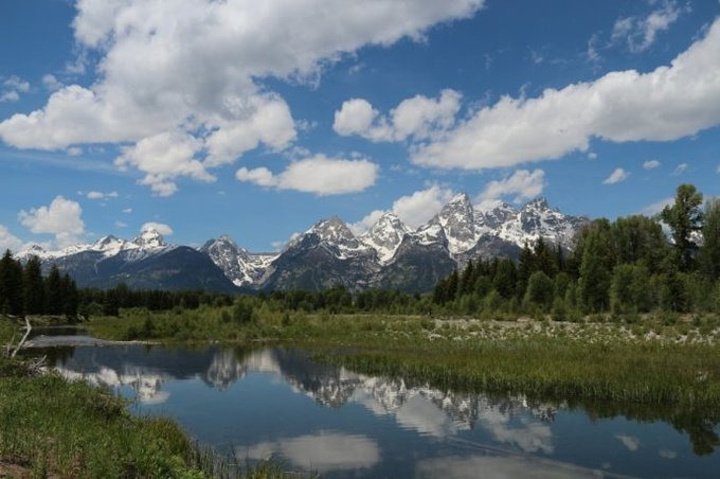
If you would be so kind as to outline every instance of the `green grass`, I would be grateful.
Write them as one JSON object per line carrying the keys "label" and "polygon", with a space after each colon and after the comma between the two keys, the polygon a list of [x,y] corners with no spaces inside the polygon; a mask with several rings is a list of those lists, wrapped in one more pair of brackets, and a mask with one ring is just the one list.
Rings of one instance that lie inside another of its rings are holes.
{"label": "green grass", "polygon": [[201,472],[192,468],[189,463],[192,444],[179,427],[167,419],[133,418],[127,411],[124,402],[107,391],[92,387],[82,382],[69,382],[53,373],[36,377],[13,376],[0,378],[0,461],[24,467],[37,477],[52,475],[64,477],[204,477]]}
{"label": "green grass", "polygon": [[[18,359],[11,359],[0,353],[0,477],[9,477],[150,478],[285,478],[287,473],[279,465],[268,463],[250,466],[217,454],[211,449],[199,446],[174,422],[165,418],[136,417],[130,414],[127,402],[107,390],[91,386],[81,381],[71,382],[53,373],[41,374],[29,367],[31,363]],[[0,346],[19,339],[21,332],[19,322],[0,316]]]}

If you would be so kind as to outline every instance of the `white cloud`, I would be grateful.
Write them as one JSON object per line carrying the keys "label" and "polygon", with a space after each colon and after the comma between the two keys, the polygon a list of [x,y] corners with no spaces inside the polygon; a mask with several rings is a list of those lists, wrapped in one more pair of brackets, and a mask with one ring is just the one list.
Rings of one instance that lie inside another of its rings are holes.
{"label": "white cloud", "polygon": [[[411,2],[372,0],[360,3],[353,0],[265,0],[261,2],[201,0],[78,0],[72,26],[80,54],[73,70],[82,71],[96,57],[98,77],[90,87],[72,83],[52,93],[44,107],[28,114],[18,113],[0,123],[0,140],[16,148],[61,149],[83,143],[132,143],[153,142],[157,148],[176,149],[175,142],[158,142],[158,137],[172,132],[193,137],[192,156],[156,151],[173,162],[153,173],[152,159],[137,160],[132,152],[141,145],[129,146],[123,166],[134,167],[148,175],[141,181],[160,195],[171,195],[177,188],[174,177],[185,176],[204,181],[211,177],[193,155],[206,154],[208,168],[231,162],[250,149],[264,146],[274,151],[288,147],[298,132],[287,103],[262,83],[270,77],[293,83],[316,83],[324,68],[367,45],[388,46],[403,38],[422,40],[427,30],[437,24],[470,17],[483,6],[484,0],[418,0]],[[187,148],[188,137],[182,142]]]}
{"label": "white cloud", "polygon": [[634,452],[638,450],[641,445],[641,443],[639,439],[635,437],[626,435],[616,435],[615,437],[623,443],[623,444],[629,451]]}
{"label": "white cloud", "polygon": [[679,176],[681,175],[688,169],[689,165],[688,163],[682,163],[677,166],[673,172],[673,176]]}
{"label": "white cloud", "polygon": [[174,180],[180,176],[185,176],[207,182],[215,181],[215,177],[206,171],[202,163],[193,157],[203,147],[200,140],[188,134],[177,132],[167,132],[143,139],[133,146],[125,148],[122,155],[115,160],[115,164],[122,168],[133,166],[147,174],[138,184],[149,185],[155,194],[162,196],[170,196],[178,190]]}
{"label": "white cloud", "polygon": [[376,442],[366,436],[342,434],[338,433],[321,431],[312,435],[306,435],[293,438],[285,438],[272,442],[261,443],[239,451],[238,454],[253,459],[263,460],[275,453],[279,453],[297,467],[311,469],[321,472],[349,470],[374,467],[380,460],[380,450]]}
{"label": "white cloud", "polygon": [[3,86],[7,88],[15,90],[19,92],[25,93],[30,90],[30,86],[29,82],[22,80],[20,77],[13,75],[3,82]]}
{"label": "white cloud", "polygon": [[50,205],[32,209],[28,212],[21,210],[18,215],[20,223],[34,233],[55,234],[55,241],[59,247],[65,247],[79,242],[84,232],[84,223],[82,219],[82,209],[76,201],[68,200],[61,196],[57,196]]}
{"label": "white cloud", "polygon": [[118,220],[114,222],[114,224],[116,228],[125,228],[129,225],[128,224],[122,221]]}
{"label": "white cloud", "polygon": [[173,234],[173,229],[168,225],[163,223],[153,222],[146,222],[141,226],[140,231],[143,232],[150,230],[154,230],[164,236],[169,236]]}
{"label": "white cloud", "polygon": [[456,115],[460,108],[461,95],[454,90],[446,89],[441,92],[439,98],[433,99],[420,95],[404,100],[395,108],[391,111],[388,117],[382,115],[365,99],[352,99],[344,102],[339,110],[335,112],[333,128],[338,134],[343,136],[358,135],[375,142],[386,141],[403,141],[409,137],[413,137],[418,140],[430,138],[451,127],[454,123]]}
{"label": "white cloud", "polygon": [[46,89],[53,92],[58,90],[64,86],[53,74],[47,74],[42,77],[42,82]]}
{"label": "white cloud", "polygon": [[22,246],[23,242],[19,238],[15,236],[10,232],[8,228],[0,224],[0,254],[2,254],[8,249],[12,251],[16,251]]}
{"label": "white cloud", "polygon": [[525,170],[517,170],[510,176],[503,179],[489,182],[478,198],[478,202],[498,199],[506,195],[515,195],[513,202],[517,203],[531,199],[541,195],[546,185],[544,170],[537,169],[532,172]]}
{"label": "white cloud", "polygon": [[680,15],[691,10],[689,5],[684,6],[680,6],[677,1],[671,0],[665,0],[659,9],[653,11],[646,17],[627,17],[618,19],[614,26],[611,41],[616,43],[621,41],[626,42],[629,51],[633,53],[640,53],[646,50],[652,46],[656,40],[658,33],[665,31],[675,22],[679,19]]}
{"label": "white cloud", "polygon": [[593,160],[597,159],[598,158],[598,154],[594,152],[589,152],[587,155],[588,159]]}
{"label": "white cloud", "polygon": [[131,214],[133,211],[133,209],[131,208],[125,208],[121,211],[126,214]]}
{"label": "white cloud", "polygon": [[101,200],[113,198],[116,198],[120,195],[116,191],[108,192],[91,191],[86,194],[86,198],[93,200]]}
{"label": "white cloud", "polygon": [[653,203],[647,206],[640,211],[640,214],[647,216],[654,216],[661,212],[666,206],[671,206],[674,202],[674,197],[668,197]]}
{"label": "white cloud", "polygon": [[322,196],[356,192],[363,191],[375,183],[379,167],[370,161],[366,160],[352,160],[328,158],[323,155],[317,155],[310,158],[292,162],[284,171],[276,175],[266,168],[261,167],[250,170],[244,167],[237,171],[236,178],[241,181],[254,183],[261,186],[275,188],[281,190],[293,190],[312,193]]}
{"label": "white cloud", "polygon": [[21,93],[27,93],[30,88],[30,84],[17,76],[13,75],[2,82],[2,89],[0,89],[0,103],[5,102],[14,102],[19,100]]}
{"label": "white cloud", "polygon": [[616,168],[603,182],[603,184],[610,185],[618,183],[626,180],[630,175],[630,173],[626,171],[622,168]]}
{"label": "white cloud", "polygon": [[415,164],[444,168],[476,169],[506,167],[528,162],[560,158],[573,151],[587,151],[591,138],[596,137],[612,142],[645,141],[669,141],[692,135],[720,123],[720,18],[709,29],[705,37],[697,41],[686,51],[675,58],[669,66],[662,66],[646,74],[631,70],[609,73],[593,82],[572,84],[559,90],[548,88],[537,98],[519,98],[503,97],[494,105],[481,108],[442,137],[425,145],[417,145],[410,151]]}
{"label": "white cloud", "polygon": [[647,170],[651,170],[656,168],[660,166],[662,164],[657,160],[648,160],[643,163],[643,168]]}
{"label": "white cloud", "polygon": [[[411,228],[417,228],[426,223],[451,199],[454,193],[451,189],[445,188],[438,185],[433,185],[425,189],[417,191],[409,195],[403,196],[394,201],[392,208],[389,211],[393,212],[398,218]],[[387,211],[381,210],[374,210],[352,226],[353,230],[357,233],[361,233],[370,228]]]}

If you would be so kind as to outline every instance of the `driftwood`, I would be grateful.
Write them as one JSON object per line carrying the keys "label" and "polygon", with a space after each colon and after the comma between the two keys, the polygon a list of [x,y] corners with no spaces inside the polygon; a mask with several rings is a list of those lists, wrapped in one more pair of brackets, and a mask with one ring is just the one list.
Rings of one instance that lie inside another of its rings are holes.
{"label": "driftwood", "polygon": [[26,316],[25,319],[26,327],[26,331],[24,335],[18,344],[11,356],[12,357],[14,358],[18,352],[22,347],[26,341],[32,329],[29,319]]}

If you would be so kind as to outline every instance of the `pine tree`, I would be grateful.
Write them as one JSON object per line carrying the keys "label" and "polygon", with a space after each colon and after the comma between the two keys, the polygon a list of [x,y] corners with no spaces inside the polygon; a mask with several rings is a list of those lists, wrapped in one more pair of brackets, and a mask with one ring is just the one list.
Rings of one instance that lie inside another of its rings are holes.
{"label": "pine tree", "polygon": [[45,286],[41,270],[41,264],[38,257],[32,256],[26,263],[23,270],[23,281],[24,309],[26,314],[35,315],[43,314],[45,311]]}
{"label": "pine tree", "polygon": [[23,315],[23,295],[22,272],[22,265],[12,257],[10,250],[7,250],[0,261],[0,313],[19,315]]}
{"label": "pine tree", "polygon": [[516,285],[517,279],[517,274],[515,264],[511,259],[502,259],[497,263],[497,267],[493,282],[494,289],[505,299],[509,299],[516,294],[517,289]]}
{"label": "pine tree", "polygon": [[462,274],[460,278],[458,293],[458,297],[469,294],[473,291],[474,284],[473,279],[475,275],[474,270],[474,265],[471,259],[467,265]]}
{"label": "pine tree", "polygon": [[46,287],[46,314],[55,315],[59,315],[63,313],[65,300],[61,275],[56,265],[53,265],[45,283]]}

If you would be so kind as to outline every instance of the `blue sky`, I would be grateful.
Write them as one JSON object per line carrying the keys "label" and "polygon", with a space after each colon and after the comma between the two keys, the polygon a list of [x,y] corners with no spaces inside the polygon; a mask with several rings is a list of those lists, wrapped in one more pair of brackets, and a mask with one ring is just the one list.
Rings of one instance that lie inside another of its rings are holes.
{"label": "blue sky", "polygon": [[498,199],[520,204],[540,194],[568,214],[613,217],[657,210],[683,181],[693,183],[708,196],[720,195],[720,3],[716,0],[669,0],[582,2],[570,0],[418,0],[414,2],[314,0],[279,1],[141,0],[37,0],[0,3],[0,247],[18,248],[31,241],[55,248],[109,234],[131,238],[147,223],[156,223],[173,243],[197,244],[226,232],[252,251],[269,251],[322,218],[336,214],[362,231],[383,211],[392,210],[413,227],[427,220],[452,194],[465,190],[477,204]]}

